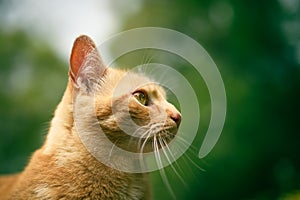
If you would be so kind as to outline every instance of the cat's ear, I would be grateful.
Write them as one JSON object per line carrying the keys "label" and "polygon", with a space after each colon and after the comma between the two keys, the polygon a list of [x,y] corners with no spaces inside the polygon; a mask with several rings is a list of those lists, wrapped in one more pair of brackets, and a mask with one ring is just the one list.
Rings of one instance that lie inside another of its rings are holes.
{"label": "cat's ear", "polygon": [[88,93],[95,92],[97,85],[105,73],[106,68],[96,47],[92,39],[87,36],[83,35],[77,38],[74,42],[70,59],[70,66],[69,75],[73,83],[74,87],[84,91],[84,92]]}

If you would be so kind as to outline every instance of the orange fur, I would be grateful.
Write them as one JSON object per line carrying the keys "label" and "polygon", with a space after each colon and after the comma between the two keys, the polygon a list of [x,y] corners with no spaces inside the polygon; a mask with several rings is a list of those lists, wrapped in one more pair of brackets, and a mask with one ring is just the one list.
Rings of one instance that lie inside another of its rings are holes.
{"label": "orange fur", "polygon": [[[137,124],[146,126],[156,113],[165,113],[167,117],[163,126],[164,132],[177,133],[179,114],[175,107],[165,101],[165,94],[162,88],[153,83],[143,85],[148,79],[135,74],[129,74],[125,71],[107,68],[103,69],[100,56],[96,53],[96,58],[90,62],[86,60],[95,49],[94,43],[86,36],[81,36],[75,42],[72,52],[71,59],[70,78],[64,95],[56,110],[44,145],[34,153],[27,167],[19,174],[0,177],[0,198],[4,200],[27,199],[67,199],[151,199],[148,176],[147,174],[127,173],[111,168],[103,164],[94,157],[82,143],[77,131],[74,121],[74,116],[80,118],[84,126],[89,126],[91,116],[87,115],[90,106],[87,102],[95,97],[95,112],[100,126],[111,141],[115,142],[122,139],[117,145],[127,150],[134,151],[139,151],[137,144],[138,140],[131,137],[120,130],[118,123],[127,119],[123,113],[128,109],[131,117]],[[153,102],[153,106],[149,107],[143,106],[131,96],[132,92],[137,89],[147,91]],[[125,83],[117,93],[112,93],[125,76]],[[119,117],[112,118],[113,113],[112,106],[116,105]],[[85,62],[91,65],[96,69],[85,69]],[[148,145],[143,151],[152,151],[152,144]],[[101,82],[96,84],[91,81],[101,78]],[[74,107],[78,106],[78,113],[74,113]],[[154,116],[154,122],[162,119]],[[106,144],[96,144],[104,148]],[[120,162],[119,158],[114,162]],[[94,92],[91,96],[90,92]]]}

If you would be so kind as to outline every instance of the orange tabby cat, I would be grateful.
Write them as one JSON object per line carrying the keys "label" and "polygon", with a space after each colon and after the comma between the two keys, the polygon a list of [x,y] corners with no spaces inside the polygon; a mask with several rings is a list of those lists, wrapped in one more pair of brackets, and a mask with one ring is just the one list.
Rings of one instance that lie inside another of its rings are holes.
{"label": "orange tabby cat", "polygon": [[[63,97],[56,110],[44,145],[34,153],[27,167],[19,174],[4,176],[0,177],[0,199],[28,199],[32,200],[37,199],[47,200],[56,199],[131,199],[151,199],[149,188],[149,181],[146,173],[128,173],[115,169],[104,164],[94,157],[83,143],[76,125],[76,120],[83,126],[91,126],[92,117],[88,114],[92,107],[98,123],[92,125],[102,129],[109,140],[119,147],[132,152],[146,152],[153,151],[153,139],[157,133],[168,142],[173,138],[177,131],[181,120],[180,114],[173,105],[167,102],[164,90],[159,85],[150,82],[146,77],[129,72],[129,77],[118,93],[113,92],[123,78],[128,75],[126,71],[108,68],[104,65],[93,41],[88,36],[80,36],[74,43],[70,60],[69,81]],[[142,138],[138,135],[126,134],[118,125],[128,121],[128,116],[137,124],[149,130],[156,124],[156,128],[149,132],[146,138]],[[124,164],[130,165],[130,162],[126,163],[126,159],[119,155],[118,159],[112,159],[112,165],[120,165],[125,160]],[[103,142],[95,145],[101,153],[108,146]],[[117,105],[113,113],[112,105]],[[94,106],[89,103],[93,98]],[[138,144],[143,143],[143,148]]]}

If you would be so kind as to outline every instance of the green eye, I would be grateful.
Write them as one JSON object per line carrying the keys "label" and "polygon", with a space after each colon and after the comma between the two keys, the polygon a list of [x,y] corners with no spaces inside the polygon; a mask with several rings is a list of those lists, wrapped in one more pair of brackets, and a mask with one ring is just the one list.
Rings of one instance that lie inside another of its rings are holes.
{"label": "green eye", "polygon": [[146,94],[144,92],[138,91],[139,92],[135,92],[133,95],[142,105],[147,106],[148,104],[148,98]]}

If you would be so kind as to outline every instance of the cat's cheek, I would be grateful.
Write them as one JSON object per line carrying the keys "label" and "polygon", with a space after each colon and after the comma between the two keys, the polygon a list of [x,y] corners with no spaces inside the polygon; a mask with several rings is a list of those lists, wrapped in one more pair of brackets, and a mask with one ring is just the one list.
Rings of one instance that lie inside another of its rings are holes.
{"label": "cat's cheek", "polygon": [[112,110],[111,106],[112,104],[110,99],[105,99],[100,97],[96,97],[95,104],[95,113],[98,119],[105,119],[112,115]]}
{"label": "cat's cheek", "polygon": [[148,107],[140,105],[138,102],[132,101],[130,101],[128,107],[129,105],[129,112],[130,116],[134,123],[135,123],[139,126],[144,126],[148,125],[151,121],[150,115],[150,111]]}

